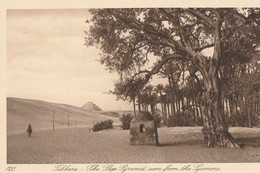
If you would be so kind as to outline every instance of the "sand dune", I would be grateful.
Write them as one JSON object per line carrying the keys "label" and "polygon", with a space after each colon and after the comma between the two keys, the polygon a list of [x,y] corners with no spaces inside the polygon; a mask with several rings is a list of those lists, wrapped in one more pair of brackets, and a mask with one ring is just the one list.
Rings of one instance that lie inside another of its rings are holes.
{"label": "sand dune", "polygon": [[[98,112],[94,111],[88,111],[74,106],[63,104],[53,103],[37,100],[26,99],[14,98],[7,98],[7,131],[8,135],[10,134],[25,133],[27,127],[29,123],[31,123],[34,131],[49,129],[53,129],[53,113],[54,111],[55,128],[65,128],[69,126],[72,127],[87,127],[91,128],[93,125],[95,123],[102,120],[112,119],[114,121],[114,125],[119,125],[119,121],[118,118],[114,117],[107,116]],[[69,120],[67,119],[69,114]]]}

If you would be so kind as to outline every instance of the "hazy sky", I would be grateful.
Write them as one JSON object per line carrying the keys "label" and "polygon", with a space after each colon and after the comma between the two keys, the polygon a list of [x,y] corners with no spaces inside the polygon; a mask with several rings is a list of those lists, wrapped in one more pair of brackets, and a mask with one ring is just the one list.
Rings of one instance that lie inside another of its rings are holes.
{"label": "hazy sky", "polygon": [[115,101],[115,96],[103,93],[113,89],[113,80],[117,79],[117,75],[109,73],[97,60],[99,56],[98,50],[93,47],[86,47],[84,44],[84,32],[87,28],[86,19],[90,16],[87,10],[8,10],[7,17],[7,97],[14,97],[36,99],[69,104],[77,106],[81,106],[87,102],[92,101],[104,110],[132,109],[131,104],[121,101]]}
{"label": "hazy sky", "polygon": [[[88,25],[84,22],[91,17],[87,9],[81,10],[77,9],[64,10],[7,10],[7,97],[15,97],[44,100],[46,101],[64,103],[79,106],[91,101],[95,103],[103,110],[113,110],[132,109],[132,104],[121,101],[116,101],[115,96],[103,93],[114,89],[113,81],[118,80],[118,75],[114,73],[110,73],[105,70],[105,66],[101,65],[97,60],[99,59],[99,50],[94,47],[86,47],[84,38],[85,36],[84,31],[88,31]],[[167,83],[167,80],[159,79],[154,76],[152,84]],[[153,57],[147,67],[151,66],[157,57]],[[212,50],[206,50],[205,54],[212,54]]]}

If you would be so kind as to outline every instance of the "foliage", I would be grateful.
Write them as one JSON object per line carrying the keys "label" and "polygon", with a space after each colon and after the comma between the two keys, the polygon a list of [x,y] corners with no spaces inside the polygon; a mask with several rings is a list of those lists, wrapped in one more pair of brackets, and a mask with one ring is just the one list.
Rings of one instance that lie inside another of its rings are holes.
{"label": "foliage", "polygon": [[[225,116],[226,118],[225,117],[226,124],[232,127],[235,127],[236,125],[236,121],[238,125],[238,126],[243,127],[248,127],[248,116],[244,114],[240,114],[240,112],[237,116],[236,114],[236,118],[234,115],[230,116]],[[255,116],[253,116],[252,119],[252,126],[257,126],[259,122],[258,118]]]}
{"label": "foliage", "polygon": [[203,124],[203,118],[201,117],[197,117],[196,125],[198,126],[202,126]]}
{"label": "foliage", "polygon": [[195,126],[193,125],[202,126],[203,124],[203,118],[201,117],[197,117],[197,120],[194,125],[194,119],[188,116],[183,113],[179,113],[175,116],[170,116],[168,119],[167,127],[185,126]]}
{"label": "foliage", "polygon": [[183,119],[179,116],[170,116],[168,119],[167,127],[170,127],[183,126]]}
{"label": "foliage", "polygon": [[147,85],[142,91],[141,89],[140,95],[141,99],[141,103],[143,104],[150,105],[154,106],[157,102],[158,97],[157,93],[154,92],[154,87],[151,85]]}
{"label": "foliage", "polygon": [[[260,32],[259,28],[260,12],[259,8],[246,8],[242,9],[234,8],[133,8],[131,9],[91,9],[90,12],[93,16],[90,21],[91,25],[86,38],[86,45],[91,46],[97,46],[102,52],[100,58],[100,62],[106,66],[108,70],[116,72],[120,75],[120,79],[115,85],[115,89],[112,93],[119,98],[134,100],[137,95],[142,94],[142,102],[145,106],[150,105],[152,110],[158,102],[157,94],[159,94],[162,102],[163,98],[161,93],[156,93],[151,92],[153,89],[149,87],[143,90],[153,76],[159,73],[164,77],[168,77],[169,85],[163,93],[167,93],[164,100],[163,117],[167,117],[166,103],[174,107],[173,100],[176,99],[177,112],[181,115],[177,115],[171,120],[172,124],[190,125],[195,123],[190,111],[183,110],[184,105],[188,107],[196,108],[201,107],[200,114],[205,113],[204,117],[208,121],[204,121],[205,125],[215,130],[209,131],[209,133],[216,131],[217,126],[225,127],[225,122],[222,118],[224,114],[222,103],[225,95],[231,94],[227,92],[223,95],[223,91],[228,91],[230,87],[238,88],[246,83],[236,86],[236,82],[231,80],[233,76],[231,75],[237,65],[242,65],[246,66],[259,49],[260,43]],[[236,101],[242,100],[240,104],[242,109],[247,111],[248,121],[249,127],[251,123],[250,115],[251,109],[246,109],[251,102],[249,94],[258,92],[259,83],[255,83],[254,85],[250,86],[250,90],[239,90],[240,93]],[[225,146],[238,147],[232,138],[227,130],[222,138],[214,133],[210,134],[216,138],[210,138],[207,146],[215,146],[217,141],[225,142]],[[212,55],[205,55],[203,51],[209,48],[212,48]],[[234,75],[241,80],[242,76],[245,72],[242,68],[240,73]],[[253,97],[256,103],[257,98]],[[152,61],[152,65],[147,64]],[[189,100],[192,100],[192,106]],[[181,64],[180,68],[177,67]]]}
{"label": "foliage", "polygon": [[127,130],[125,129],[130,129],[130,124],[133,118],[134,117],[130,114],[125,114],[127,115],[123,114],[121,118],[119,120],[121,121],[122,125],[121,124],[122,129]]}
{"label": "foliage", "polygon": [[99,130],[112,129],[113,127],[113,121],[109,119],[110,120],[106,120],[104,121],[98,122],[95,124],[94,125],[92,129],[94,132],[101,131]]}

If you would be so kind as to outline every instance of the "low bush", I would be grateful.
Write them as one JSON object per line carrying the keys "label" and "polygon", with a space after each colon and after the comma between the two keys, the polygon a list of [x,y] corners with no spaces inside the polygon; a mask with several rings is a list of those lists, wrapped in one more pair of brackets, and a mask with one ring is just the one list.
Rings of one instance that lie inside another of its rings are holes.
{"label": "low bush", "polygon": [[126,114],[128,115],[123,114],[121,118],[119,120],[121,121],[122,125],[121,126],[123,130],[130,129],[130,124],[133,118],[134,117],[130,114]]}
{"label": "low bush", "polygon": [[181,113],[176,114],[175,116],[171,116],[168,118],[167,127],[185,126],[202,126],[203,124],[203,118],[201,117],[197,117],[195,121],[193,114],[192,116],[192,113],[187,112],[185,113],[179,112]]}
{"label": "low bush", "polygon": [[109,119],[109,120],[102,121],[95,124],[94,125],[92,129],[94,132],[101,131],[99,130],[112,129],[113,127],[113,121]]}
{"label": "low bush", "polygon": [[202,126],[203,124],[203,118],[201,117],[197,117],[196,125],[198,126]]}
{"label": "low bush", "polygon": [[[237,115],[230,115],[232,116],[225,115],[225,122],[228,126],[235,127],[237,126],[242,127],[248,127],[249,125],[248,120],[248,116],[245,114],[240,114],[238,111]],[[252,126],[257,126],[259,122],[257,117],[256,116],[252,116],[251,119]]]}
{"label": "low bush", "polygon": [[183,118],[179,116],[171,116],[168,118],[167,127],[170,127],[183,126]]}

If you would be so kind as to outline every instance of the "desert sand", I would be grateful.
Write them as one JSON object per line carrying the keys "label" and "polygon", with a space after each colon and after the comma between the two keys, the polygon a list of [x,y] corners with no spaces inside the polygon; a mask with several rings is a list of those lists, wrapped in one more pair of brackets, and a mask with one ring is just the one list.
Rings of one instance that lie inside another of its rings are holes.
{"label": "desert sand", "polygon": [[16,134],[8,135],[7,140],[7,164],[17,164],[24,163],[28,164],[57,163],[144,163],[197,163],[202,162],[207,163],[218,162],[222,163],[243,162],[260,162],[260,129],[254,128],[230,128],[231,134],[237,139],[240,144],[244,144],[244,148],[240,150],[224,148],[204,148],[202,138],[201,127],[175,127],[171,128],[163,127],[159,129],[159,138],[160,146],[146,145],[130,145],[129,138],[129,130],[114,129],[96,132],[89,132],[87,128],[68,128],[53,130],[38,131],[33,133],[31,138],[28,138],[26,134]]}
{"label": "desert sand", "polygon": [[[88,110],[84,110],[79,107],[35,100],[12,98],[7,98],[7,163],[11,164],[28,163],[26,164],[63,163],[186,163],[205,162],[203,163],[220,162],[224,163],[231,162],[260,162],[260,128],[245,128],[241,127],[235,128],[230,128],[231,134],[244,146],[242,150],[229,149],[225,148],[205,148],[203,145],[203,139],[201,131],[201,127],[175,127],[171,128],[163,127],[158,129],[160,146],[146,145],[130,145],[130,134],[129,130],[121,130],[119,127],[120,124],[119,117],[108,116],[98,112]],[[95,122],[108,119],[112,119],[116,128],[97,132],[88,132]],[[30,139],[25,132],[29,122],[32,123],[33,133]],[[55,110],[55,130],[52,130],[53,112]],[[70,114],[70,125],[68,128],[68,114]]]}

